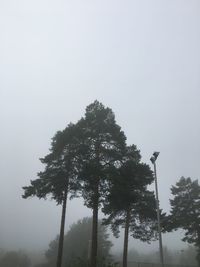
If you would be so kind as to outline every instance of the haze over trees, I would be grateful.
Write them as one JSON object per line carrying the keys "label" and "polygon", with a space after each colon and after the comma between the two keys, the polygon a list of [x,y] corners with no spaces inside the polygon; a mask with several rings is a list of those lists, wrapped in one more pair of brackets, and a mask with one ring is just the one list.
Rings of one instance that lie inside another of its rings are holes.
{"label": "haze over trees", "polygon": [[69,190],[70,179],[74,179],[72,185],[76,185],[75,190],[78,190],[83,198],[86,206],[92,209],[93,213],[92,236],[91,257],[91,266],[95,267],[97,263],[97,246],[98,212],[99,208],[103,202],[106,193],[109,189],[109,182],[110,176],[122,159],[125,148],[125,136],[120,127],[116,124],[114,114],[111,109],[103,107],[97,100],[86,108],[85,116],[78,121],[76,125],[70,125],[62,132],[58,132],[53,139],[51,153],[41,160],[46,164],[45,171],[38,174],[39,178],[31,182],[31,186],[23,187],[24,191],[23,197],[27,198],[31,196],[36,196],[40,198],[46,198],[47,195],[51,194],[58,204],[63,204],[63,209],[61,222],[60,239],[60,245],[58,249],[58,254],[57,267],[61,266],[63,240],[64,232],[64,223],[67,194]]}
{"label": "haze over trees", "polygon": [[0,261],[0,267],[18,267],[16,266],[23,267],[29,267],[31,266],[31,262],[28,256],[24,253],[19,251],[20,252],[14,251],[9,251],[5,253],[4,252],[2,256],[1,254]]}
{"label": "haze over trees", "polygon": [[[123,267],[127,267],[128,243],[128,239],[129,235],[136,239],[148,242],[156,239],[157,228],[156,225],[156,203],[154,193],[147,188],[154,180],[152,173],[149,166],[141,162],[141,157],[140,152],[135,145],[127,146],[125,134],[115,120],[115,116],[111,109],[104,107],[99,101],[95,101],[86,108],[85,115],[75,124],[70,123],[63,131],[58,131],[53,138],[49,154],[40,160],[45,166],[44,171],[38,173],[38,178],[31,181],[31,185],[23,187],[24,191],[23,198],[28,198],[34,196],[45,199],[49,196],[58,204],[62,204],[61,224],[59,237],[50,244],[50,248],[47,253],[48,263],[61,267],[63,259],[66,264],[69,264],[68,258],[63,257],[63,244],[68,245],[67,254],[75,248],[69,248],[67,241],[73,233],[78,232],[80,227],[88,224],[87,232],[91,230],[90,238],[91,240],[91,249],[87,250],[90,267],[103,266],[100,260],[100,250],[97,246],[102,246],[101,241],[102,234],[97,233],[103,229],[99,224],[99,210],[101,209],[106,216],[104,223],[111,226],[113,233],[117,236],[119,232],[119,227],[124,227]],[[172,209],[171,214],[165,222],[165,228],[169,231],[181,227],[187,231],[184,240],[194,244],[199,249],[199,210],[199,187],[198,182],[190,182],[192,181],[181,177],[181,181],[177,183],[176,187],[172,187],[172,193],[175,197],[171,201]],[[64,239],[64,230],[67,198],[70,194],[70,198],[77,197],[82,197],[86,206],[92,210],[92,218],[88,221],[85,219],[73,226]],[[84,253],[74,254],[77,257],[85,259],[86,251],[85,247],[88,247],[88,239],[85,240]],[[187,221],[184,221],[184,214],[188,214]]]}
{"label": "haze over trees", "polygon": [[[172,266],[176,265],[181,266],[197,266],[197,262],[195,258],[196,256],[196,248],[190,245],[189,246],[184,248],[185,249],[173,249],[173,250],[169,248],[164,246],[163,249],[165,257],[165,264],[168,266],[172,265]],[[129,261],[129,265],[137,266],[137,263],[145,263],[145,266],[161,266],[157,264],[161,263],[160,262],[159,251],[157,251],[145,252],[136,248],[135,249],[131,249],[128,251]],[[113,256],[116,262],[121,262],[122,254],[120,253],[115,253]]]}
{"label": "haze over trees", "polygon": [[[82,219],[71,225],[69,231],[65,234],[64,239],[63,262],[63,266],[67,267],[72,266],[76,266],[77,263],[83,266],[87,265],[88,259],[90,257],[91,241],[92,219],[87,217]],[[102,225],[100,220],[99,222],[98,227],[98,263],[104,264],[110,261],[110,250],[112,246],[111,240],[109,242],[106,226]],[[59,238],[58,237],[49,244],[49,248],[46,253],[46,257],[48,262],[46,266],[51,267],[55,266],[57,255],[57,251]]]}
{"label": "haze over trees", "polygon": [[174,198],[170,200],[171,206],[171,213],[168,218],[167,224],[166,225],[166,229],[169,231],[175,230],[181,228],[185,230],[185,235],[182,240],[189,243],[194,245],[197,250],[197,256],[198,266],[200,266],[200,186],[197,179],[193,181],[189,178],[181,177],[179,181],[173,187],[172,185],[171,192]]}
{"label": "haze over trees", "polygon": [[[23,197],[27,198],[31,196],[36,196],[40,198],[45,198],[50,194],[53,199],[59,204],[63,205],[58,251],[57,263],[57,267],[61,266],[62,253],[63,249],[64,228],[67,194],[72,191],[80,194],[83,198],[86,206],[92,209],[93,215],[91,240],[92,240],[90,262],[93,267],[97,266],[98,236],[98,209],[103,206],[107,197],[107,205],[109,199],[108,192],[116,189],[117,183],[124,179],[126,186],[125,190],[130,186],[134,190],[135,206],[135,210],[140,208],[136,208],[137,202],[145,202],[145,198],[152,199],[153,195],[149,192],[145,191],[145,187],[153,181],[152,173],[147,165],[139,165],[140,157],[139,153],[134,146],[126,148],[126,138],[122,130],[116,123],[114,114],[110,108],[105,108],[100,102],[96,101],[86,108],[85,116],[76,123],[68,125],[64,131],[57,133],[53,139],[50,154],[45,157],[41,160],[46,166],[44,171],[38,174],[39,178],[31,182],[30,186],[23,187],[24,191]],[[140,222],[143,222],[142,226],[144,231],[144,219],[148,220],[145,213],[140,212]],[[125,181],[125,174],[127,167],[131,172],[128,177],[130,180]],[[128,221],[126,231],[129,229],[129,220],[131,208],[130,208],[127,214]],[[131,177],[135,171],[134,181],[131,186]],[[137,190],[144,193],[139,199]],[[124,247],[127,252],[128,238]],[[137,229],[137,233],[142,230]],[[146,209],[143,205],[142,210]],[[137,225],[134,230],[136,232]]]}

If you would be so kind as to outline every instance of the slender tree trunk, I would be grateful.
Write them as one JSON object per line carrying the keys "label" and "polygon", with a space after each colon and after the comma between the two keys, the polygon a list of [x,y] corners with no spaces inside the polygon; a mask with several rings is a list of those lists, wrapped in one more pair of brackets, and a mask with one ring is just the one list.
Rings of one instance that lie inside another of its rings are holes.
{"label": "slender tree trunk", "polygon": [[197,261],[198,267],[200,267],[200,247],[198,247],[197,250],[197,254],[196,259]]}
{"label": "slender tree trunk", "polygon": [[99,199],[98,195],[99,195],[98,189],[98,185],[97,184],[95,191],[95,199],[93,209],[93,213],[92,230],[92,240],[91,253],[91,257],[90,262],[91,266],[89,267],[96,267],[97,265],[97,258],[98,240],[98,203]]}
{"label": "slender tree trunk", "polygon": [[130,217],[130,209],[128,209],[126,215],[125,227],[124,236],[124,242],[123,257],[123,267],[127,267],[127,262],[128,246],[128,237],[129,233]]}
{"label": "slender tree trunk", "polygon": [[63,201],[62,206],[62,210],[61,223],[60,228],[59,243],[58,247],[57,262],[56,266],[59,267],[63,266],[62,265],[63,246],[64,238],[65,219],[66,211],[67,200],[68,190],[68,185],[67,185],[65,190],[64,193]]}
{"label": "slender tree trunk", "polygon": [[198,267],[200,267],[200,230],[197,232],[198,236],[198,240],[197,253],[196,258],[198,265]]}

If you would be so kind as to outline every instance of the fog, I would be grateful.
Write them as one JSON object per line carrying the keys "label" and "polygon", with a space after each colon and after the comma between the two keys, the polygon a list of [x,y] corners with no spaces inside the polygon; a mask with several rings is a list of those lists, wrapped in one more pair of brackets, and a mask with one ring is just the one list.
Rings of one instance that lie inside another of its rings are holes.
{"label": "fog", "polygon": [[[196,0],[166,0],[162,1],[150,0],[103,1],[79,0],[68,1],[38,0],[0,0],[0,119],[1,123],[0,142],[0,168],[1,172],[0,185],[0,248],[11,249],[46,250],[50,241],[58,234],[60,222],[61,207],[49,200],[45,201],[34,198],[27,200],[22,199],[22,186],[28,185],[31,179],[35,179],[39,171],[43,169],[39,159],[47,154],[50,147],[51,139],[58,130],[64,129],[69,122],[76,122],[84,113],[85,107],[96,99],[113,109],[117,122],[121,126],[127,137],[127,143],[137,145],[141,152],[143,162],[150,164],[149,159],[153,151],[161,151],[157,163],[160,206],[164,211],[169,212],[170,187],[182,176],[199,179],[200,126],[199,121],[200,107],[199,103],[200,95],[200,30],[200,2]],[[66,232],[70,224],[85,216],[91,216],[91,210],[84,207],[81,198],[68,202],[66,222]],[[187,245],[180,241],[183,232],[164,235],[163,244],[173,248],[182,248]],[[158,249],[158,242],[154,242],[151,246],[131,240],[130,246],[148,250]],[[121,239],[117,240],[113,239],[115,251],[122,248]]]}

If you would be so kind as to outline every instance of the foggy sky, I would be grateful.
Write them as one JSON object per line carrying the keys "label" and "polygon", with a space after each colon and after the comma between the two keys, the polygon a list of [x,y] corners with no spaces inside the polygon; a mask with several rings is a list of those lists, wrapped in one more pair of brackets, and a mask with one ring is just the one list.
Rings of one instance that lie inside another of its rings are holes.
{"label": "foggy sky", "polygon": [[[136,144],[141,151],[143,161],[150,164],[149,158],[154,150],[161,151],[157,163],[161,209],[169,211],[170,188],[182,175],[194,179],[200,179],[200,162],[199,158],[200,144],[200,126],[199,122],[200,104],[200,2],[196,0],[120,0],[103,0],[99,1],[85,0],[17,0],[0,0],[0,119],[1,123],[0,146],[0,247],[11,248],[25,248],[46,249],[50,240],[58,234],[60,222],[60,209],[54,202],[35,199],[25,200],[21,198],[23,186],[28,185],[31,179],[35,179],[39,171],[43,169],[39,159],[47,154],[50,147],[51,139],[58,130],[62,130],[70,121],[75,122],[84,114],[85,107],[96,99],[113,109],[117,122],[125,132],[128,144]],[[80,218],[91,215],[91,211],[84,207],[80,200],[73,200],[68,204],[66,227]],[[172,246],[182,246],[176,234],[177,243],[173,242]],[[169,238],[164,238],[164,246],[166,240],[173,240],[174,235]]]}

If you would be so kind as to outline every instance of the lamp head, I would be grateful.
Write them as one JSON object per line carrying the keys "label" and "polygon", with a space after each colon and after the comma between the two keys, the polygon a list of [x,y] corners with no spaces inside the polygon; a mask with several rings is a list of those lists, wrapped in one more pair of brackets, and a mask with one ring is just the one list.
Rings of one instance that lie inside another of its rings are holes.
{"label": "lamp head", "polygon": [[156,160],[160,152],[154,152],[153,155],[155,159]]}

